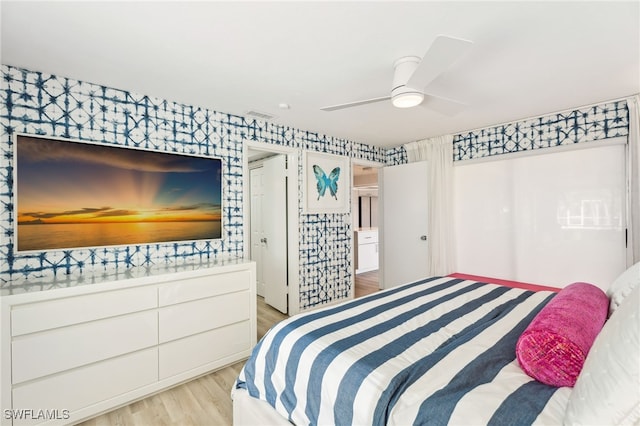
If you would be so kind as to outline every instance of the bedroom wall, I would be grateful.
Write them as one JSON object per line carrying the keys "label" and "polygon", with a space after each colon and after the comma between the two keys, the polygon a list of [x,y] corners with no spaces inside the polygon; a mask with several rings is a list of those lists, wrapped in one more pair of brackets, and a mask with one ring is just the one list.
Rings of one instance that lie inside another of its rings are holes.
{"label": "bedroom wall", "polygon": [[[589,142],[600,141],[621,136],[628,136],[629,119],[626,100],[600,104],[499,125],[477,129],[453,135],[454,162],[459,161],[547,148]],[[406,150],[401,146],[386,151],[386,161],[388,165],[402,164],[407,162]]]}
{"label": "bedroom wall", "polygon": [[[629,134],[628,107],[625,99],[466,132],[454,135],[453,142],[454,169],[455,182],[453,187],[456,270],[465,273],[518,280],[561,287],[578,280],[596,283],[604,287],[625,268],[624,227],[599,225],[570,226],[559,221],[559,210],[579,200],[597,200],[610,215],[607,220],[613,223],[624,216],[624,146],[605,143],[622,143]],[[403,146],[387,152],[388,164],[399,164],[408,162]],[[551,148],[577,145],[599,149],[576,150],[555,150]],[[481,162],[465,161],[488,157],[500,161]],[[517,154],[525,151],[551,155],[522,156]],[[595,220],[579,210],[584,221]]]}
{"label": "bedroom wall", "polygon": [[[325,152],[392,164],[406,163],[406,153],[401,146],[387,150],[307,131],[246,119],[242,117],[39,72],[25,70],[3,65],[0,92],[2,99],[0,117],[1,130],[0,223],[3,238],[0,242],[0,288],[26,289],[38,277],[63,277],[67,274],[81,274],[87,278],[160,264],[176,264],[243,255],[243,200],[242,143],[249,140],[294,147],[301,153],[305,150]],[[225,159],[224,215],[225,227],[223,240],[41,252],[18,255],[13,254],[13,153],[12,136],[14,132],[31,133],[162,151],[217,156]],[[628,134],[628,113],[625,102],[621,101],[470,131],[454,136],[454,161],[569,144],[601,140]],[[351,284],[351,227],[349,215],[304,215],[300,213],[300,309],[332,302],[348,296]],[[302,195],[299,191],[299,208],[301,213]]]}
{"label": "bedroom wall", "polygon": [[[81,275],[89,280],[94,276],[118,274],[136,267],[148,267],[158,264],[186,264],[208,259],[243,256],[246,247],[243,238],[243,186],[246,180],[243,174],[243,142],[256,141],[297,148],[301,157],[304,150],[323,152],[380,162],[385,161],[385,152],[381,149],[325,135],[244,118],[203,108],[34,71],[2,65],[0,124],[1,128],[0,225],[2,236],[0,243],[0,289],[23,291],[43,285],[37,283],[41,277],[63,281],[67,274]],[[223,240],[201,241],[69,250],[55,250],[21,254],[14,254],[13,135],[17,132],[99,142],[104,144],[223,158]],[[300,309],[331,302],[348,297],[352,285],[351,258],[351,219],[349,214],[302,215],[302,193],[300,188],[299,199]],[[303,179],[299,169],[299,188]]]}

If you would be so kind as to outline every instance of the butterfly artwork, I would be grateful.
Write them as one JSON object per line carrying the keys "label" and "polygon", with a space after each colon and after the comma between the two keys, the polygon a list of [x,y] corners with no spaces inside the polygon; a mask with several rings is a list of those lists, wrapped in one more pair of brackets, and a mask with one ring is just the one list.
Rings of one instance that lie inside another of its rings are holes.
{"label": "butterfly artwork", "polygon": [[320,198],[325,196],[327,189],[329,190],[330,195],[334,197],[337,201],[338,184],[338,180],[340,175],[340,167],[336,167],[329,173],[328,177],[324,171],[319,165],[313,164],[313,170],[317,183],[317,188],[318,196],[317,200],[320,200]]}
{"label": "butterfly artwork", "polygon": [[348,213],[350,209],[349,197],[350,179],[350,161],[349,157],[325,153],[305,152],[304,157],[304,188],[303,213],[308,214],[319,214]]}

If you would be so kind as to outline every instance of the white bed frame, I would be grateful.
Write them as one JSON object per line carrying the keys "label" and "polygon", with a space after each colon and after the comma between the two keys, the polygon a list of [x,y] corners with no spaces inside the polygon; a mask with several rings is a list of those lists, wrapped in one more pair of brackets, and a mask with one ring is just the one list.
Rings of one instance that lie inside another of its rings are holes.
{"label": "white bed frame", "polygon": [[232,392],[233,408],[233,426],[254,426],[258,425],[267,426],[292,426],[290,422],[279,414],[274,408],[270,406],[267,402],[251,397],[246,389],[236,389],[234,388]]}

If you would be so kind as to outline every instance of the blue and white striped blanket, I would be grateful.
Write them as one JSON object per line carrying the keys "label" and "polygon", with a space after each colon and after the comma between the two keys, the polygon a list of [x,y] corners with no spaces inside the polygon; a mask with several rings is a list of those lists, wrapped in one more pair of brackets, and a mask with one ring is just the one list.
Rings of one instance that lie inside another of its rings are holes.
{"label": "blue and white striped blanket", "polygon": [[257,345],[237,380],[236,387],[246,389],[252,397],[265,400],[284,417],[296,424],[376,425],[395,424],[544,424],[561,423],[570,389],[551,387],[534,381],[520,369],[515,358],[515,345],[518,338],[535,315],[553,296],[552,292],[536,292],[458,279],[435,277],[381,292],[343,304],[296,316],[275,325]]}

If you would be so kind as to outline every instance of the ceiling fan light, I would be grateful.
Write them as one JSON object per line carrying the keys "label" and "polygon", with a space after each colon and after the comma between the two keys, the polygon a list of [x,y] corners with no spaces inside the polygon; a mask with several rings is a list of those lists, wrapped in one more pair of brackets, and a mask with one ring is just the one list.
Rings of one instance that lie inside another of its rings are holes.
{"label": "ceiling fan light", "polygon": [[415,92],[409,92],[405,93],[401,93],[396,95],[392,97],[392,103],[395,107],[400,108],[408,108],[413,107],[419,105],[423,101],[424,97],[423,93]]}

